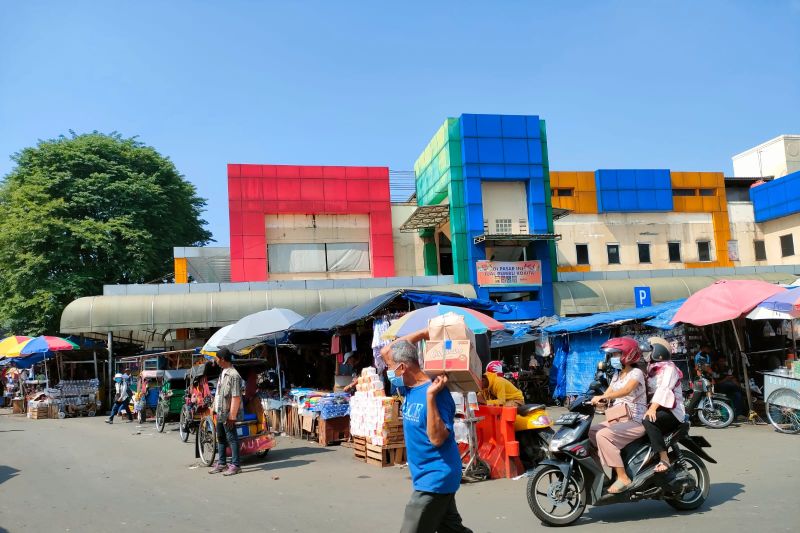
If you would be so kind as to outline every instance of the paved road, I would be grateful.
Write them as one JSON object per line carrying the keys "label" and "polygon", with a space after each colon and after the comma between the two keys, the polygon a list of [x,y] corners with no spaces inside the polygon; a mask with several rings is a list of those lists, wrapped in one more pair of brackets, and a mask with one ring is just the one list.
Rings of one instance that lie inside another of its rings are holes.
{"label": "paved road", "polygon": [[[119,423],[109,427],[101,419],[31,420],[3,413],[0,417],[0,533],[146,531],[173,532],[266,531],[395,532],[411,487],[407,470],[399,468],[381,469],[353,461],[351,449],[327,447],[283,437],[266,462],[246,461],[243,475],[227,478],[211,476],[197,466],[192,445],[180,443],[175,430],[159,435],[151,426]],[[589,509],[575,528],[580,530],[624,532],[697,530],[705,533],[743,531],[796,531],[800,520],[800,470],[799,437],[776,434],[767,426],[744,426],[719,431],[697,430],[713,443],[712,453],[721,463],[709,466],[713,485],[709,499],[701,511],[686,515],[677,513],[661,501]],[[456,499],[466,523],[476,532],[521,532],[542,528],[527,507],[523,481],[500,480],[462,487]]]}

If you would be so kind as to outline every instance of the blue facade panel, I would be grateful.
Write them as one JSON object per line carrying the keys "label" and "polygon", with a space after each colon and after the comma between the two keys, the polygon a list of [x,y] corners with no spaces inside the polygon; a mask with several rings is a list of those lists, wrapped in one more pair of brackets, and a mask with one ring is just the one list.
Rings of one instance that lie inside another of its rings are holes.
{"label": "blue facade panel", "polygon": [[763,222],[795,214],[800,212],[800,170],[781,178],[750,188],[750,197],[753,204],[755,219],[757,223]]}
{"label": "blue facade panel", "polygon": [[[519,116],[463,114],[460,118],[464,180],[464,213],[466,225],[467,251],[470,274],[479,297],[489,298],[490,289],[477,286],[476,262],[485,259],[485,244],[474,245],[474,238],[484,233],[481,181],[522,181],[526,183],[528,210],[528,224],[531,233],[544,233],[548,232],[547,207],[548,200],[545,189],[540,120],[538,116]],[[554,313],[551,260],[548,242],[534,242],[534,258],[542,262],[543,283],[541,287],[495,287],[491,289],[491,294],[529,292],[538,296],[530,301],[514,302],[516,309],[512,314],[497,317],[504,320],[533,318]]]}
{"label": "blue facade panel", "polygon": [[600,169],[595,172],[598,204],[598,212],[646,212],[669,211],[673,210],[671,178],[669,169],[650,170],[646,169]]}

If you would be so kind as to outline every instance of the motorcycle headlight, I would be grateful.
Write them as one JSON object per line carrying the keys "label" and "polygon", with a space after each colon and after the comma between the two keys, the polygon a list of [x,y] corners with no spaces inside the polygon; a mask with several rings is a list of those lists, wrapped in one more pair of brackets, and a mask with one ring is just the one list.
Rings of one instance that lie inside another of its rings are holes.
{"label": "motorcycle headlight", "polygon": [[549,445],[549,449],[551,452],[555,452],[559,451],[561,447],[566,445],[572,442],[576,438],[577,434],[578,428],[571,428],[573,429],[559,431],[551,440]]}

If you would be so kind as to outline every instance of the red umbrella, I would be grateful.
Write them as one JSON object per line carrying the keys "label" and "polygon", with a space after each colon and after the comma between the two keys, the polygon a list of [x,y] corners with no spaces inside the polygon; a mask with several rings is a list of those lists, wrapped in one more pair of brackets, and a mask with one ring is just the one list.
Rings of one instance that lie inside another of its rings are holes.
{"label": "red umbrella", "polygon": [[695,293],[687,299],[674,316],[670,323],[686,323],[698,326],[702,326],[719,323],[736,319],[749,312],[766,299],[787,289],[774,284],[757,280],[719,280],[713,284]]}

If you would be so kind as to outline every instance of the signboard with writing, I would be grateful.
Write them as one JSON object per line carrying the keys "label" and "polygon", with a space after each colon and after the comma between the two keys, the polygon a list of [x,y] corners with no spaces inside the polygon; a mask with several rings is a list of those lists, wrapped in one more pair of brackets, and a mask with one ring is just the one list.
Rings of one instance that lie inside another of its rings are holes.
{"label": "signboard with writing", "polygon": [[541,286],[542,282],[541,261],[536,260],[528,261],[504,262],[483,260],[485,261],[477,261],[477,282],[479,286],[494,287],[535,286]]}

